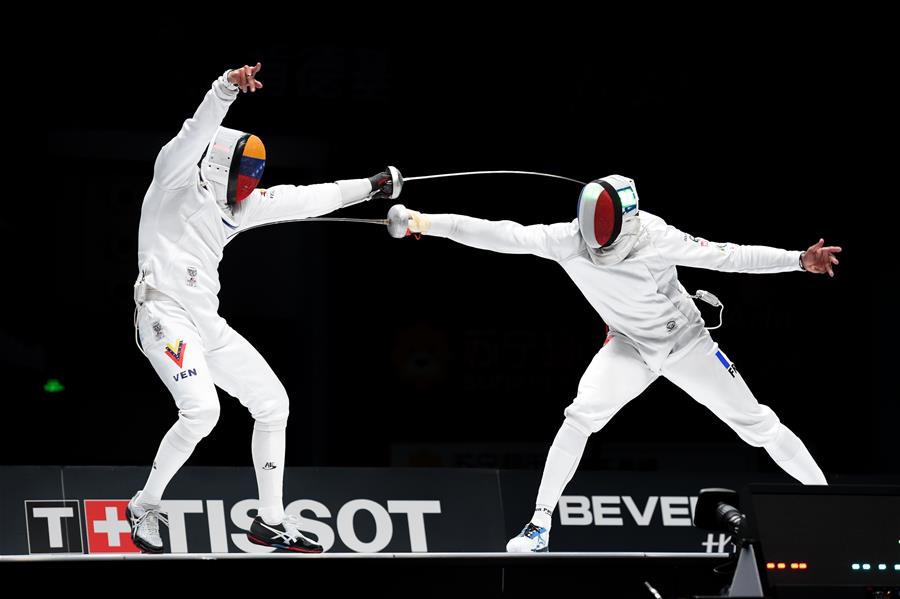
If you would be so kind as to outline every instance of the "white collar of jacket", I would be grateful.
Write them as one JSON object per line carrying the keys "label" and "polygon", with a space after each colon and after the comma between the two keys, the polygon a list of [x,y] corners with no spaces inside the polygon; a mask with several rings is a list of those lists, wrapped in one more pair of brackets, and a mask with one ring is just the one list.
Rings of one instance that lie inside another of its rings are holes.
{"label": "white collar of jacket", "polygon": [[213,196],[218,206],[222,212],[230,217],[233,216],[233,207],[228,204],[226,199],[226,189],[224,185],[220,183],[206,179],[204,175],[201,167],[198,171],[200,181],[200,185],[206,188]]}

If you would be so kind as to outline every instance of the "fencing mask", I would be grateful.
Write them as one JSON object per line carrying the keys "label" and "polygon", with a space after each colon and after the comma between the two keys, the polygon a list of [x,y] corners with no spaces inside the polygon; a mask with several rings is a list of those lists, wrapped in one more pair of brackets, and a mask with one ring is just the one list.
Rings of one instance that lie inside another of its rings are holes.
{"label": "fencing mask", "polygon": [[640,229],[638,196],[633,180],[619,175],[611,175],[590,182],[582,188],[577,207],[579,227],[582,236],[588,247],[591,258],[596,264],[607,265],[617,263],[626,257],[636,242]]}
{"label": "fencing mask", "polygon": [[218,201],[232,207],[248,197],[258,185],[264,170],[266,156],[264,144],[257,136],[220,126],[211,142],[201,163],[201,170],[204,178],[211,182]]}

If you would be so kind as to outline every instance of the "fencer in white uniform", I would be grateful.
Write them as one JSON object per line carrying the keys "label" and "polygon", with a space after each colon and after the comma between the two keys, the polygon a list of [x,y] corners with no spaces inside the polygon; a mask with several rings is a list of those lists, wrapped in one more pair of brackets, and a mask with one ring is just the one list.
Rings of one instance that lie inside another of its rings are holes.
{"label": "fencer in white uniform", "polygon": [[678,281],[676,266],[688,266],[729,272],[762,273],[805,271],[832,274],[839,247],[824,247],[823,239],[804,252],[764,247],[711,242],[684,233],[650,213],[640,211],[635,183],[629,178],[615,175],[592,181],[581,190],[576,220],[556,224],[524,226],[510,221],[490,221],[459,215],[410,212],[410,232],[447,238],[472,247],[512,254],[532,254],[558,262],[610,329],[607,338],[581,378],[575,399],[565,410],[565,419],[549,450],[532,520],[506,545],[509,552],[548,551],[552,513],[564,489],[576,471],[589,435],[602,429],[615,413],[662,375],[712,411],[750,445],[764,448],[781,468],[803,484],[826,484],[825,477],[800,439],[780,421],[772,409],[756,400],[736,367],[712,339],[691,296]]}
{"label": "fencer in white uniform", "polygon": [[393,186],[389,170],[373,177],[306,186],[279,185],[263,189],[257,188],[265,163],[265,149],[259,137],[220,126],[228,109],[240,91],[253,92],[262,87],[256,66],[227,71],[213,83],[193,117],[185,121],[177,135],[160,150],[154,166],[153,179],[143,201],[139,228],[138,259],[139,273],[135,289],[137,335],[141,349],[175,400],[179,416],[161,442],[146,483],[127,506],[135,544],[146,552],[161,552],[163,547],[159,531],[160,501],[168,483],[189,457],[199,441],[211,432],[220,414],[216,385],[240,401],[255,420],[251,447],[259,494],[259,511],[247,536],[254,543],[299,552],[320,552],[321,546],[300,534],[292,517],[284,515],[282,500],[286,426],[289,412],[288,393],[259,352],[218,314],[219,266],[226,244],[243,231],[258,226],[318,216],[375,197],[390,197]]}

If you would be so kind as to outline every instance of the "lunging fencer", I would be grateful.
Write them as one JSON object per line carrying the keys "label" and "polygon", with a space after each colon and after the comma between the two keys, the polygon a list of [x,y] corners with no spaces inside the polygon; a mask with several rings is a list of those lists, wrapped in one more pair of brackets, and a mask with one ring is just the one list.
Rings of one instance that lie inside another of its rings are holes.
{"label": "lunging fencer", "polygon": [[425,214],[409,210],[409,232],[446,238],[471,247],[512,254],[531,254],[558,262],[607,325],[609,335],[581,378],[575,399],[564,411],[564,420],[549,450],[530,522],[506,544],[509,552],[548,551],[552,514],[566,485],[575,473],[589,436],[601,430],[618,411],[662,375],[718,416],[748,444],[765,449],[779,467],[803,484],[827,485],[825,477],[804,444],[768,407],[757,401],[734,364],[711,337],[695,303],[678,279],[677,265],[724,271],[761,274],[797,271],[833,275],[840,247],[825,246],[822,239],[803,252],[760,246],[716,243],[684,233],[650,213],[640,211],[635,183],[627,177],[612,174],[582,186],[576,218],[570,222],[525,226],[509,221],[489,221],[456,214]]}

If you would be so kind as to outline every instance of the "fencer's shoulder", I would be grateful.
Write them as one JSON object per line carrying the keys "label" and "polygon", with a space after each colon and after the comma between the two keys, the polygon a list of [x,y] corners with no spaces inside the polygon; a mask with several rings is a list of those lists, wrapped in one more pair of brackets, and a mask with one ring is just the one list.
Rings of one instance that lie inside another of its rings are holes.
{"label": "fencer's shoulder", "polygon": [[662,218],[644,210],[640,210],[640,215],[641,223],[644,225],[657,227],[661,226],[663,227],[667,226],[665,221]]}
{"label": "fencer's shoulder", "polygon": [[577,245],[583,241],[580,231],[578,220],[577,218],[569,222],[561,222],[552,224],[548,226],[554,237],[560,240],[566,240],[576,244]]}
{"label": "fencer's shoulder", "polygon": [[640,213],[641,228],[652,237],[656,237],[664,234],[667,230],[668,226],[665,220],[651,213],[642,210]]}
{"label": "fencer's shoulder", "polygon": [[556,228],[561,232],[571,235],[580,236],[579,222],[577,218],[576,218],[569,222],[562,222],[551,225]]}
{"label": "fencer's shoulder", "polygon": [[555,258],[562,263],[586,251],[586,245],[581,234],[578,219],[576,218],[569,222],[560,222],[547,226],[551,231],[556,243],[555,254]]}

